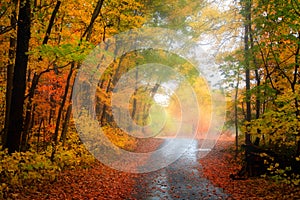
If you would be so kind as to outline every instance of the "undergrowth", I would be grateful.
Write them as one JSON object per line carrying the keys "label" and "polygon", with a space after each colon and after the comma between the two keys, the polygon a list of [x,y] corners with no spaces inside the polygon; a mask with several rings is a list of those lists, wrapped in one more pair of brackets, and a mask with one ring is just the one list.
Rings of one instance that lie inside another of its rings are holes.
{"label": "undergrowth", "polygon": [[52,147],[50,146],[43,150],[38,152],[32,148],[25,152],[16,152],[9,155],[7,150],[0,151],[0,199],[5,199],[8,195],[10,193],[16,190],[28,189],[35,190],[38,185],[46,182],[50,183],[54,182],[62,171],[66,169],[73,169],[77,167],[87,167],[92,165],[95,161],[94,157],[87,151],[75,133],[71,133],[67,141],[63,146],[62,143],[58,144],[56,153],[52,162],[51,159]]}
{"label": "undergrowth", "polygon": [[[96,140],[91,140],[91,144],[87,142],[83,145],[81,140],[82,134],[80,138],[74,127],[72,126],[64,143],[60,143],[56,146],[56,150],[54,155],[54,159],[51,160],[51,156],[53,152],[53,146],[51,145],[46,146],[43,150],[37,151],[37,144],[31,141],[31,148],[25,152],[16,152],[9,155],[7,150],[0,150],[0,199],[5,199],[8,195],[16,191],[27,189],[32,191],[36,190],[38,185],[45,183],[54,183],[63,170],[81,168],[87,168],[93,165],[96,161],[95,157],[86,149],[91,149],[89,145],[97,145],[100,142]],[[135,138],[129,136],[120,129],[107,126],[106,127],[102,127],[102,129],[109,141],[120,148],[132,151],[136,148],[136,142]],[[98,134],[94,131],[86,131],[90,134]],[[101,148],[100,150],[104,153],[105,148]],[[90,129],[95,130],[91,126]],[[92,135],[89,136],[93,139]]]}

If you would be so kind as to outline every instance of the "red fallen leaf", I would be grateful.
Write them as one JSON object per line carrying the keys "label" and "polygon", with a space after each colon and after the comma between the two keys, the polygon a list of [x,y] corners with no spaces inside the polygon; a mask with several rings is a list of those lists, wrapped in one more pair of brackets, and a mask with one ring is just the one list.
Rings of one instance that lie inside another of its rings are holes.
{"label": "red fallen leaf", "polygon": [[188,189],[192,189],[192,186],[188,185],[185,187]]}

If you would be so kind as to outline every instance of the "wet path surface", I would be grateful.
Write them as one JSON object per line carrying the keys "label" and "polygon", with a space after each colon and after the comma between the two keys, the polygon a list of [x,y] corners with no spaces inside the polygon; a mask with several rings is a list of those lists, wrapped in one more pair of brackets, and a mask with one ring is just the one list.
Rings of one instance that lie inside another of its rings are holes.
{"label": "wet path surface", "polygon": [[[214,187],[208,179],[202,178],[201,169],[199,162],[200,154],[202,150],[198,148],[198,141],[186,139],[178,138],[178,142],[190,144],[186,151],[177,161],[166,167],[157,171],[148,173],[142,174],[138,177],[134,195],[132,195],[134,199],[148,200],[173,199],[183,199],[187,200],[191,199],[225,199],[229,196],[224,193],[221,188]],[[176,151],[172,153],[176,153]]]}

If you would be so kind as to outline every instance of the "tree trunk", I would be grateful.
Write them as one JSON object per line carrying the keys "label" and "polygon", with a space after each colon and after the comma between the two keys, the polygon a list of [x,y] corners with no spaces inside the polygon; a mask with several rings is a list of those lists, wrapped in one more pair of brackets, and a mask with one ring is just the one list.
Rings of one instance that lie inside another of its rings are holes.
{"label": "tree trunk", "polygon": [[68,127],[68,126],[71,115],[72,108],[72,104],[70,103],[67,109],[67,111],[65,119],[63,125],[62,133],[61,134],[61,139],[60,139],[62,142],[64,146],[66,138]]}
{"label": "tree trunk", "polygon": [[44,119],[42,118],[40,121],[38,130],[37,135],[37,145],[36,149],[37,147],[36,151],[39,152],[40,140],[41,132],[42,124],[44,123]]}
{"label": "tree trunk", "polygon": [[[6,107],[5,114],[4,131],[2,134],[2,139],[1,141],[3,146],[6,146],[7,136],[8,133],[9,117],[11,102],[12,91],[13,85],[13,77],[14,67],[14,63],[13,59],[15,58],[16,42],[16,38],[13,36],[10,37],[9,54],[9,62],[10,62],[7,67],[6,94]],[[16,31],[17,17],[16,9],[17,7],[17,2],[19,1],[14,0],[12,1],[13,5],[13,9],[10,21],[10,24],[13,28],[14,26],[14,31]]]}
{"label": "tree trunk", "polygon": [[23,120],[24,98],[26,87],[26,74],[28,62],[28,57],[27,53],[29,48],[30,33],[31,13],[31,5],[29,0],[21,0],[20,2],[18,23],[17,38],[16,56],[15,63],[13,81],[13,86],[10,106],[8,131],[7,140],[5,147],[7,147],[9,154],[20,150],[20,146],[21,138],[23,127]]}
{"label": "tree trunk", "polygon": [[239,133],[238,128],[238,96],[239,86],[240,72],[238,71],[237,83],[235,89],[234,106],[235,117],[234,121],[235,125],[235,143],[236,147],[235,158],[237,158],[238,154],[238,144],[239,146],[238,137]]}
{"label": "tree trunk", "polygon": [[34,76],[32,80],[32,84],[30,88],[28,98],[28,102],[26,107],[26,111],[24,123],[24,128],[21,140],[21,149],[22,151],[26,151],[27,141],[26,139],[29,132],[31,122],[32,118],[32,111],[34,92],[36,87],[38,83],[39,78],[40,76],[36,74],[34,74]]}
{"label": "tree trunk", "polygon": [[[256,118],[257,120],[260,116],[261,109],[260,92],[261,94],[260,87],[260,82],[261,82],[259,73],[258,68],[259,70],[259,65],[255,56],[254,51],[253,53],[254,47],[254,42],[252,28],[252,24],[250,20],[249,25],[249,34],[250,38],[251,54],[252,59],[255,66],[255,70],[256,88]],[[251,18],[250,19],[251,21]]]}
{"label": "tree trunk", "polygon": [[[298,35],[298,44],[297,49],[295,55],[295,63],[294,74],[292,86],[293,93],[297,93],[296,89],[296,85],[299,84],[299,70],[300,66],[299,62],[300,52],[300,45],[299,43],[300,39],[300,35]],[[300,120],[300,106],[299,99],[296,97],[294,101],[295,106],[296,110],[296,118],[299,122]],[[297,157],[300,156],[300,139],[298,139],[297,146],[296,155]],[[297,136],[300,137],[300,127],[299,126],[297,132],[298,132]]]}
{"label": "tree trunk", "polygon": [[43,45],[48,43],[49,37],[51,33],[52,27],[53,27],[55,18],[58,11],[60,7],[61,3],[61,1],[57,1],[56,5],[52,13],[47,29],[46,34],[44,38],[42,45],[43,43]]}
{"label": "tree trunk", "polygon": [[86,35],[86,40],[88,41],[90,39],[92,31],[93,26],[95,21],[100,13],[102,7],[104,2],[104,0],[99,0],[97,3],[97,4],[94,10],[89,24],[87,28],[83,34],[81,38],[81,41]]}
{"label": "tree trunk", "polygon": [[67,98],[68,93],[70,86],[71,79],[75,65],[74,61],[71,65],[67,79],[67,82],[65,87],[64,96],[63,96],[61,104],[58,111],[58,115],[57,115],[55,131],[53,139],[52,148],[53,146],[51,157],[51,161],[54,161],[54,157],[56,152],[57,145],[59,141],[59,130],[62,116],[63,110],[64,109]]}
{"label": "tree trunk", "polygon": [[137,101],[138,85],[138,80],[139,74],[138,67],[136,67],[135,74],[135,80],[136,78],[135,86],[135,90],[133,94],[133,99],[132,110],[131,117],[133,121],[135,118],[137,106]]}
{"label": "tree trunk", "polygon": [[62,115],[63,111],[67,98],[68,93],[70,86],[71,79],[73,72],[73,68],[74,70],[75,63],[72,63],[70,69],[67,79],[67,83],[66,83],[64,95],[62,99],[61,105],[60,105],[56,121],[56,126],[54,136],[54,141],[56,145],[59,140],[59,129]]}
{"label": "tree trunk", "polygon": [[103,125],[104,125],[104,121],[106,114],[106,105],[107,104],[103,103],[103,107],[101,116],[100,120],[100,124]]}
{"label": "tree trunk", "polygon": [[[244,55],[245,65],[246,71],[245,69],[246,81],[246,121],[249,122],[251,121],[251,106],[250,79],[250,60],[249,41],[251,18],[251,0],[245,0],[245,6],[244,10],[245,14],[245,23],[244,27],[245,31],[244,40]],[[249,134],[248,130],[246,130],[245,137],[245,142],[246,144],[250,144],[251,142],[250,134]]]}
{"label": "tree trunk", "polygon": [[[63,127],[61,135],[61,140],[64,146],[65,142],[65,141],[68,129],[69,122],[71,117],[72,107],[72,99],[73,91],[74,87],[72,87],[70,94],[69,100],[69,104],[67,110],[65,119],[63,125]],[[73,82],[74,84],[74,81]]]}

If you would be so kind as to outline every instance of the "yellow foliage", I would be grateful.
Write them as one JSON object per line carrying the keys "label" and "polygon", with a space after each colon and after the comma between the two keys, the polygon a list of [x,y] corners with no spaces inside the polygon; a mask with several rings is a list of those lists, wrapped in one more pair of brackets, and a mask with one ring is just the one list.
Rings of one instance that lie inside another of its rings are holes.
{"label": "yellow foliage", "polygon": [[129,135],[119,128],[114,128],[107,126],[106,126],[102,128],[104,132],[110,141],[115,145],[119,147],[128,151],[132,151],[135,150],[136,146],[136,138],[133,137]]}
{"label": "yellow foliage", "polygon": [[36,152],[32,150],[25,152],[17,152],[9,155],[7,151],[8,150],[0,151],[0,177],[1,181],[0,190],[0,199],[4,197],[9,190],[13,188],[31,187],[35,190],[34,186],[39,183],[46,182],[44,181],[51,182],[55,181],[60,171],[64,169],[78,167],[78,166],[83,167],[90,165],[95,161],[94,157],[88,152],[83,145],[79,143],[78,136],[74,133],[72,133],[68,136],[70,137],[65,147],[60,144],[58,148],[54,158],[54,163],[50,160],[52,149],[50,148],[43,152]]}

